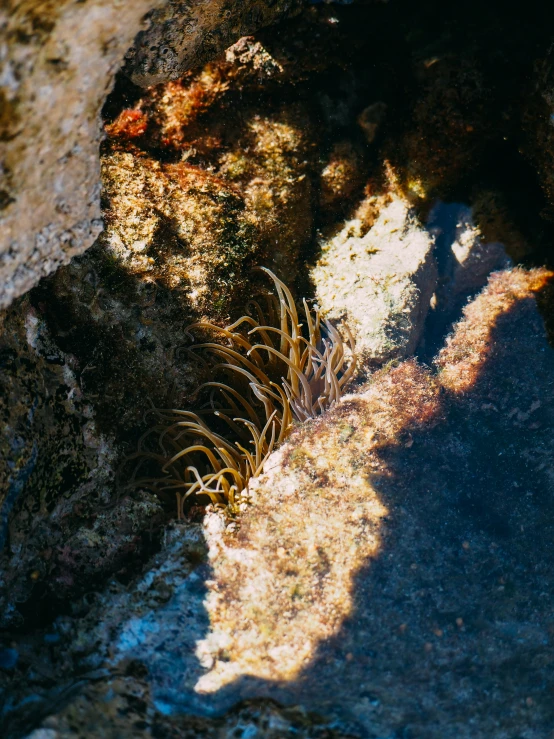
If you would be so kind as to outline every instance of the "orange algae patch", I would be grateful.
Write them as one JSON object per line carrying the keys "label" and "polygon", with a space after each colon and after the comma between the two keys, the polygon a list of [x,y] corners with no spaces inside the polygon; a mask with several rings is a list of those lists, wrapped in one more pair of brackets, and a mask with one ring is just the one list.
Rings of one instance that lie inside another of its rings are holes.
{"label": "orange algae patch", "polygon": [[517,304],[524,300],[535,299],[537,293],[544,288],[554,276],[554,272],[541,268],[529,270],[514,268],[516,269],[491,274],[487,287],[475,299],[464,308],[463,317],[447,340],[435,363],[440,371],[439,378],[441,385],[455,394],[463,394],[471,389],[480,375],[485,362],[493,353],[495,349],[492,333],[499,318],[515,308]]}
{"label": "orange algae patch", "polygon": [[113,123],[106,125],[105,129],[108,136],[121,139],[135,139],[145,134],[148,127],[148,118],[146,114],[139,109],[124,109]]}

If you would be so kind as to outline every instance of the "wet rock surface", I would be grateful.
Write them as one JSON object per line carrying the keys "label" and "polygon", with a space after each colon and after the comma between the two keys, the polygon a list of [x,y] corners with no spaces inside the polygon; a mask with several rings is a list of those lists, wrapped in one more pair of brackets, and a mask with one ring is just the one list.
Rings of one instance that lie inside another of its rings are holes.
{"label": "wet rock surface", "polygon": [[239,39],[284,17],[298,13],[305,4],[303,0],[279,0],[275,3],[264,0],[247,0],[239,3],[226,0],[214,0],[208,3],[197,4],[188,0],[173,0],[150,14],[150,27],[138,35],[133,46],[127,54],[126,72],[136,84],[145,87],[169,80],[180,78],[187,70],[196,68],[228,47]]}
{"label": "wet rock surface", "polygon": [[301,7],[302,3],[224,2],[217,0],[199,4],[153,0],[121,4],[97,0],[82,4],[65,0],[54,3],[11,3],[0,9],[0,25],[3,43],[0,74],[0,169],[1,279],[0,306],[4,307],[47,275],[90,247],[101,230],[99,147],[101,138],[100,111],[127,52],[139,34],[133,53],[133,67],[141,85],[174,78],[215,56],[235,40]]}
{"label": "wet rock surface", "polygon": [[[238,41],[206,65],[203,59],[234,29],[232,18],[211,45],[182,47],[161,65],[165,19],[173,37],[182,19],[197,13],[204,33],[212,4],[171,3],[164,11],[141,69],[173,75],[188,52],[205,65],[144,90],[120,73],[103,109],[105,138],[101,148],[103,233],[93,246],[2,313],[0,335],[0,539],[0,711],[8,737],[154,736],[261,737],[547,737],[552,726],[552,406],[553,283],[548,269],[531,269],[552,261],[548,203],[548,27],[537,14],[522,43],[521,20],[483,7],[401,6],[391,3],[312,4],[293,18]],[[322,418],[299,427],[249,487],[250,503],[232,520],[194,500],[176,523],[174,497],[126,486],[134,466],[122,463],[152,423],[151,406],[199,409],[195,390],[206,376],[190,347],[189,323],[204,317],[224,325],[239,317],[260,286],[250,269],[257,263],[273,268],[298,295],[317,300],[337,324],[346,317],[357,335],[361,372],[349,396]],[[277,3],[274,12],[296,12],[297,6]],[[16,118],[0,116],[10,135]],[[70,185],[73,168],[62,161]]]}
{"label": "wet rock surface", "polygon": [[[99,736],[103,727],[119,725],[111,716],[139,694],[133,717],[148,735],[157,735],[168,716],[179,716],[172,725],[217,736],[236,727],[237,709],[223,718],[185,718],[182,714],[222,713],[241,700],[269,698],[325,716],[330,736],[387,736],[401,731],[433,737],[507,736],[515,732],[542,738],[551,726],[552,615],[550,602],[553,519],[551,505],[553,444],[551,432],[554,350],[547,344],[535,297],[553,275],[517,269],[493,274],[486,289],[471,302],[435,362],[436,373],[412,360],[384,369],[319,420],[302,426],[271,460],[251,491],[252,503],[233,524],[214,512],[196,526],[185,524],[168,530],[162,549],[132,586],[114,585],[96,597],[85,616],[60,618],[51,631],[60,634],[57,651],[88,686],[62,710],[42,723],[54,736],[80,736],[76,717]],[[273,709],[286,737],[286,708]],[[242,706],[243,719],[255,709]]]}

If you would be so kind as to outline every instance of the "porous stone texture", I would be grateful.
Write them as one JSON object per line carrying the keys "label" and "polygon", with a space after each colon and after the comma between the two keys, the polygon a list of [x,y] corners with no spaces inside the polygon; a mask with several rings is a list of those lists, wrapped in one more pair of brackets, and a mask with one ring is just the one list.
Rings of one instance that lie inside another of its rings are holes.
{"label": "porous stone texture", "polygon": [[[146,13],[154,11],[150,27],[153,37],[142,38],[136,62],[143,71],[142,81],[146,82],[146,69],[156,68],[156,80],[174,78],[217,53],[247,31],[252,31],[300,7],[301,2],[223,2],[216,0],[200,3],[141,0],[132,3],[107,0],[94,0],[84,3],[64,1],[9,3],[0,9],[1,50],[0,66],[0,307],[4,307],[62,264],[86,250],[101,231],[99,144],[102,136],[99,114],[126,53],[138,32],[147,25]],[[166,59],[178,40],[180,58],[161,68],[156,60]]]}
{"label": "porous stone texture", "polygon": [[[196,79],[191,79],[156,90],[134,108],[137,112],[148,106],[155,111],[156,121],[143,114],[145,146],[155,154],[138,150],[141,141],[128,142],[129,130],[135,123],[125,110],[109,128],[112,138],[102,157],[105,202],[106,232],[102,238],[106,254],[136,278],[163,285],[182,297],[191,310],[210,315],[226,313],[251,279],[250,267],[267,254],[264,261],[288,282],[296,276],[299,252],[311,236],[313,216],[309,134],[313,130],[305,106],[299,103],[279,106],[266,113],[263,106],[242,106],[241,120],[222,126],[220,115],[231,112],[225,94],[232,85],[215,71],[206,70]],[[159,161],[160,148],[175,160],[168,162]],[[197,98],[201,93],[205,97],[199,105]]]}
{"label": "porous stone texture", "polygon": [[118,450],[111,436],[100,432],[94,418],[93,401],[81,390],[79,364],[75,357],[64,353],[53,340],[43,316],[24,297],[0,315],[0,560],[0,629],[19,627],[25,620],[39,620],[65,598],[83,594],[94,582],[100,583],[115,571],[123,571],[138,553],[149,546],[149,536],[144,530],[152,531],[160,521],[161,505],[153,495],[143,493],[118,499],[114,497],[113,483]]}
{"label": "porous stone texture", "polygon": [[178,79],[188,70],[198,67],[231,45],[241,37],[247,35],[284,17],[296,14],[306,4],[305,0],[243,0],[239,2],[231,0],[212,0],[198,3],[193,0],[171,0],[162,7],[152,12],[150,18],[151,26],[139,34],[132,49],[128,52],[125,71],[136,84],[145,87],[165,81]]}
{"label": "porous stone texture", "polygon": [[[344,130],[320,115],[322,75],[342,75],[345,58],[360,48],[351,42],[327,7],[307,9],[301,17],[255,37],[245,37],[226,50],[225,55],[178,80],[153,87],[140,94],[134,91],[131,101],[124,95],[108,107],[107,138],[102,153],[106,230],[101,240],[109,254],[137,277],[164,284],[182,296],[193,309],[201,312],[228,311],[238,293],[251,282],[250,267],[257,262],[272,268],[287,284],[296,281],[301,257],[311,247],[319,202],[327,215],[341,216],[363,189],[366,173],[364,145],[344,139]],[[344,106],[349,122],[355,124],[356,99]]]}
{"label": "porous stone texture", "polygon": [[59,266],[89,247],[101,230],[99,141],[101,137],[100,110],[126,51],[141,27],[144,15],[156,5],[162,5],[162,0],[141,0],[131,3],[96,0],[84,3],[61,0],[57,2],[29,2],[4,4],[0,12],[2,38],[0,104],[0,248],[0,306],[5,306]]}
{"label": "porous stone texture", "polygon": [[[230,522],[211,511],[202,524],[178,524],[168,530],[161,550],[129,587],[115,582],[90,605],[84,617],[61,616],[47,633],[57,640],[54,683],[61,684],[64,670],[81,674],[86,684],[60,709],[33,723],[56,737],[99,736],[109,728],[116,735],[140,727],[146,736],[230,736],[231,728],[250,726],[251,736],[272,736],[271,730],[302,737],[375,737],[419,734],[435,739],[519,736],[544,739],[554,719],[550,697],[553,659],[551,606],[554,519],[552,502],[554,445],[552,437],[554,350],[548,345],[535,298],[554,276],[545,270],[515,269],[493,273],[486,288],[472,301],[429,370],[412,359],[383,369],[322,417],[299,428],[267,464],[237,522]],[[26,657],[10,674],[20,701],[34,685]],[[33,688],[35,716],[45,715],[53,699],[43,684]],[[38,634],[35,667],[42,674],[51,664]],[[261,700],[299,707],[322,717],[294,724],[300,714]],[[182,715],[226,712],[217,718]],[[8,715],[10,732],[18,714]]]}
{"label": "porous stone texture", "polygon": [[335,321],[345,320],[355,335],[357,351],[363,360],[382,363],[394,358],[403,358],[412,353],[419,342],[437,279],[437,270],[433,252],[434,243],[430,235],[418,221],[406,200],[399,196],[391,196],[390,202],[383,207],[371,228],[364,233],[361,219],[349,220],[338,234],[321,245],[321,257],[311,275],[315,285],[317,299],[323,312]]}
{"label": "porous stone texture", "polygon": [[[234,58],[210,65],[178,82],[159,86],[144,93],[133,108],[123,108],[106,126],[107,135],[101,156],[105,231],[92,248],[42,282],[33,294],[61,347],[78,361],[80,388],[93,398],[94,414],[101,428],[126,441],[130,452],[149,425],[143,414],[153,407],[188,407],[193,393],[204,378],[199,360],[187,350],[192,341],[186,327],[201,318],[225,322],[243,310],[255,291],[252,267],[261,261],[290,283],[297,275],[300,254],[312,233],[313,213],[312,126],[304,104],[296,102],[270,105],[255,92],[257,104],[250,97],[249,64]],[[240,120],[222,124],[231,115],[237,94],[244,98]],[[250,61],[263,54],[258,47]]]}

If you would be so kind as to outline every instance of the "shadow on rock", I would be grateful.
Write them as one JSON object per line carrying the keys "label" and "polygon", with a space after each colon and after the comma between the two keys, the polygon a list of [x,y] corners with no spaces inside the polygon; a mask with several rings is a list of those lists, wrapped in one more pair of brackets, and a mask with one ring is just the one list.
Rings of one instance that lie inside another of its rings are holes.
{"label": "shadow on rock", "polygon": [[[353,575],[350,610],[333,636],[322,640],[293,680],[261,680],[246,674],[209,695],[210,706],[224,709],[240,698],[268,696],[287,704],[300,704],[334,719],[344,732],[366,737],[428,737],[513,736],[545,737],[553,724],[552,679],[554,620],[551,607],[554,516],[552,496],[554,351],[547,344],[533,293],[545,276],[517,270],[494,275],[485,291],[465,310],[465,315],[437,359],[439,408],[426,423],[396,433],[394,440],[374,444],[382,468],[368,474],[368,464],[363,471],[386,511],[378,552]],[[281,668],[270,652],[251,664],[254,672],[279,674]],[[410,364],[418,383],[435,383],[435,379],[410,362],[388,371],[391,376]],[[317,593],[312,592],[311,617],[319,618]],[[353,544],[348,527],[344,528],[343,551]],[[220,607],[212,609],[212,630],[223,613]],[[307,453],[302,437],[295,437],[293,445]],[[341,407],[330,413],[330,419],[336,427]],[[394,394],[386,398],[394,413]],[[384,385],[384,374],[373,383]],[[315,484],[308,495],[319,494]],[[242,649],[250,648],[244,636]]]}
{"label": "shadow on rock", "polygon": [[516,269],[493,274],[486,289],[464,308],[464,316],[435,360],[436,373],[412,360],[387,366],[323,417],[299,428],[277,454],[253,490],[255,503],[242,515],[239,528],[210,513],[203,525],[176,526],[168,532],[164,546],[132,588],[114,585],[102,594],[86,616],[57,621],[64,675],[72,674],[77,697],[63,693],[64,707],[58,710],[52,695],[23,697],[10,736],[22,736],[21,715],[27,713],[26,730],[39,724],[53,736],[126,736],[140,730],[145,736],[360,737],[429,737],[433,739],[521,736],[544,739],[553,725],[552,680],[554,618],[551,607],[554,516],[552,497],[554,351],[549,347],[535,298],[552,274]]}

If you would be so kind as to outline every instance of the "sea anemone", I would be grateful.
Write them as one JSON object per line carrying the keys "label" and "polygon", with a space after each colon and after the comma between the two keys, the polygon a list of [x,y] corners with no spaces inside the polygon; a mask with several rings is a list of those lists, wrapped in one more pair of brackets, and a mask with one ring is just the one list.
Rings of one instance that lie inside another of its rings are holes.
{"label": "sea anemone", "polygon": [[[161,466],[161,475],[153,478],[139,480],[135,469],[132,484],[148,485],[159,492],[175,491],[179,518],[184,515],[184,502],[194,495],[205,495],[214,505],[225,507],[231,514],[236,512],[251,479],[259,474],[272,450],[286,438],[295,422],[303,422],[321,414],[338,400],[355,371],[356,361],[354,340],[346,325],[347,346],[338,330],[322,317],[317,306],[310,308],[305,298],[298,308],[290,291],[269,269],[260,267],[273,281],[276,293],[264,293],[265,313],[258,299],[249,302],[244,316],[225,328],[203,321],[190,325],[187,329],[192,340],[196,331],[212,332],[219,335],[226,343],[204,342],[186,348],[187,352],[200,352],[211,379],[200,386],[199,391],[209,395],[205,404],[196,412],[180,410],[154,410],[158,422],[142,436],[136,458],[153,460]],[[153,437],[156,441],[156,450],[148,448]]]}

